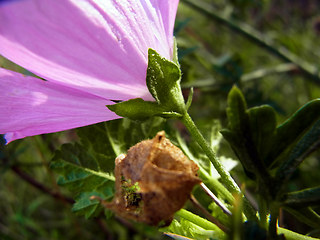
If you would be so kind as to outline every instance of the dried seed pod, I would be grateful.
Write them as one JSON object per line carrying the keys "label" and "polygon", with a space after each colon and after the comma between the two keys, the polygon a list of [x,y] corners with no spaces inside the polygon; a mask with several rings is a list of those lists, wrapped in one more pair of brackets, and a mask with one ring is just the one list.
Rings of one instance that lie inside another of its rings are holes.
{"label": "dried seed pod", "polygon": [[193,186],[201,182],[197,175],[198,166],[192,161],[187,158],[180,149],[172,144],[165,136],[164,130],[158,133],[152,140],[146,140],[139,143],[129,149],[127,155],[122,154],[116,158],[115,176],[116,178],[116,192],[115,197],[111,203],[105,203],[106,206],[111,209],[117,214],[123,217],[151,225],[170,224],[172,220],[174,213],[181,208],[189,197],[192,190]]}

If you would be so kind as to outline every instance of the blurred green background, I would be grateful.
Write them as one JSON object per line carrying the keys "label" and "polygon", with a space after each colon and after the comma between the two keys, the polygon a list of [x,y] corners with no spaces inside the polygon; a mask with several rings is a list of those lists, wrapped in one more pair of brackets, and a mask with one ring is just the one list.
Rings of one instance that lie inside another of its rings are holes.
{"label": "blurred green background", "polygon": [[[194,86],[194,99],[189,113],[202,128],[211,123],[213,119],[219,119],[224,127],[226,124],[226,101],[228,92],[235,83],[243,92],[250,107],[267,103],[276,109],[280,123],[308,101],[320,96],[319,62],[320,56],[319,38],[320,34],[320,2],[316,0],[210,0],[181,0],[176,21],[175,32],[179,49],[179,58],[183,74],[182,84],[187,97],[190,87]],[[87,220],[72,213],[70,202],[61,199],[58,195],[68,196],[68,192],[55,184],[56,177],[48,166],[54,152],[60,145],[78,139],[73,130],[65,132],[34,137],[16,141],[0,148],[0,239],[8,240],[43,239],[47,240],[68,239],[169,239],[159,234],[156,229],[114,219],[107,220],[100,218]],[[294,190],[319,185],[320,153],[318,149],[300,167],[291,181],[290,187]],[[284,212],[281,220],[285,227],[304,234],[309,231],[308,227]],[[0,57],[0,66],[25,73],[25,71]],[[239,165],[232,173],[240,182],[244,181],[242,169]],[[234,156],[228,145],[224,143],[224,155]],[[207,11],[203,11],[190,4],[200,5]],[[250,182],[245,183],[250,189]]]}

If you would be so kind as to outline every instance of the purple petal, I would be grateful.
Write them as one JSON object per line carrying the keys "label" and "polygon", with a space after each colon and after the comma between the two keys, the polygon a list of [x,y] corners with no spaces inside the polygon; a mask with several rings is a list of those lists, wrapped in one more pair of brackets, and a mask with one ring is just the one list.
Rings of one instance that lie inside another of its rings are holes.
{"label": "purple petal", "polygon": [[100,122],[120,118],[108,109],[105,105],[113,103],[97,96],[66,87],[32,77],[26,77],[20,74],[0,68],[0,87],[1,91],[0,100],[0,134],[6,134],[7,142],[24,137],[29,136],[60,131],[75,128]]}
{"label": "purple petal", "polygon": [[173,34],[173,26],[179,0],[28,0],[23,1],[15,1],[0,6],[0,54],[38,75],[48,80],[97,95],[106,98],[116,100],[126,100],[132,98],[141,97],[147,100],[153,99],[146,87],[147,52],[148,48],[153,48],[169,60],[172,56]]}

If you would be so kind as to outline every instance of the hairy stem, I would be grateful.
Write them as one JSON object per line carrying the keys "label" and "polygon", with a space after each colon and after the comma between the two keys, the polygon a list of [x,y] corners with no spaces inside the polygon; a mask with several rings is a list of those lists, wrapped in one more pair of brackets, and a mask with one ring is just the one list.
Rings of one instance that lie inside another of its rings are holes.
{"label": "hairy stem", "polygon": [[[222,181],[228,190],[232,193],[242,194],[240,189],[234,180],[231,176],[229,172],[227,172],[218,160],[215,153],[203,136],[193,121],[188,113],[185,113],[181,120],[189,131],[192,136],[197,142],[208,157],[219,174],[220,174]],[[257,218],[255,212],[255,211],[248,201],[248,200],[244,198],[244,208],[246,216],[250,219],[252,219],[256,220]]]}
{"label": "hairy stem", "polygon": [[208,157],[217,171],[220,175],[223,182],[229,191],[232,192],[240,193],[240,189],[229,173],[229,172],[226,171],[218,160],[215,153],[211,147],[209,145],[195,124],[188,113],[187,113],[183,116],[182,121],[189,131],[192,136],[197,142]]}

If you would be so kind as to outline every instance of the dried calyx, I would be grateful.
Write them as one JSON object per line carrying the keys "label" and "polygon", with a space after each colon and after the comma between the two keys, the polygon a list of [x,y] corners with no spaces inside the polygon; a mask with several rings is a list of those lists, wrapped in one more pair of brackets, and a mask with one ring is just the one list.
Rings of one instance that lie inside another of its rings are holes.
{"label": "dried calyx", "polygon": [[142,141],[129,149],[127,155],[122,154],[116,158],[115,176],[116,178],[116,192],[115,197],[112,202],[103,204],[112,210],[117,214],[123,217],[151,225],[167,225],[171,223],[174,213],[182,207],[189,197],[193,187],[197,184],[201,182],[197,175],[198,166],[192,161],[187,158],[179,148],[175,146],[165,137],[165,133],[162,131],[157,134],[154,139]]}

